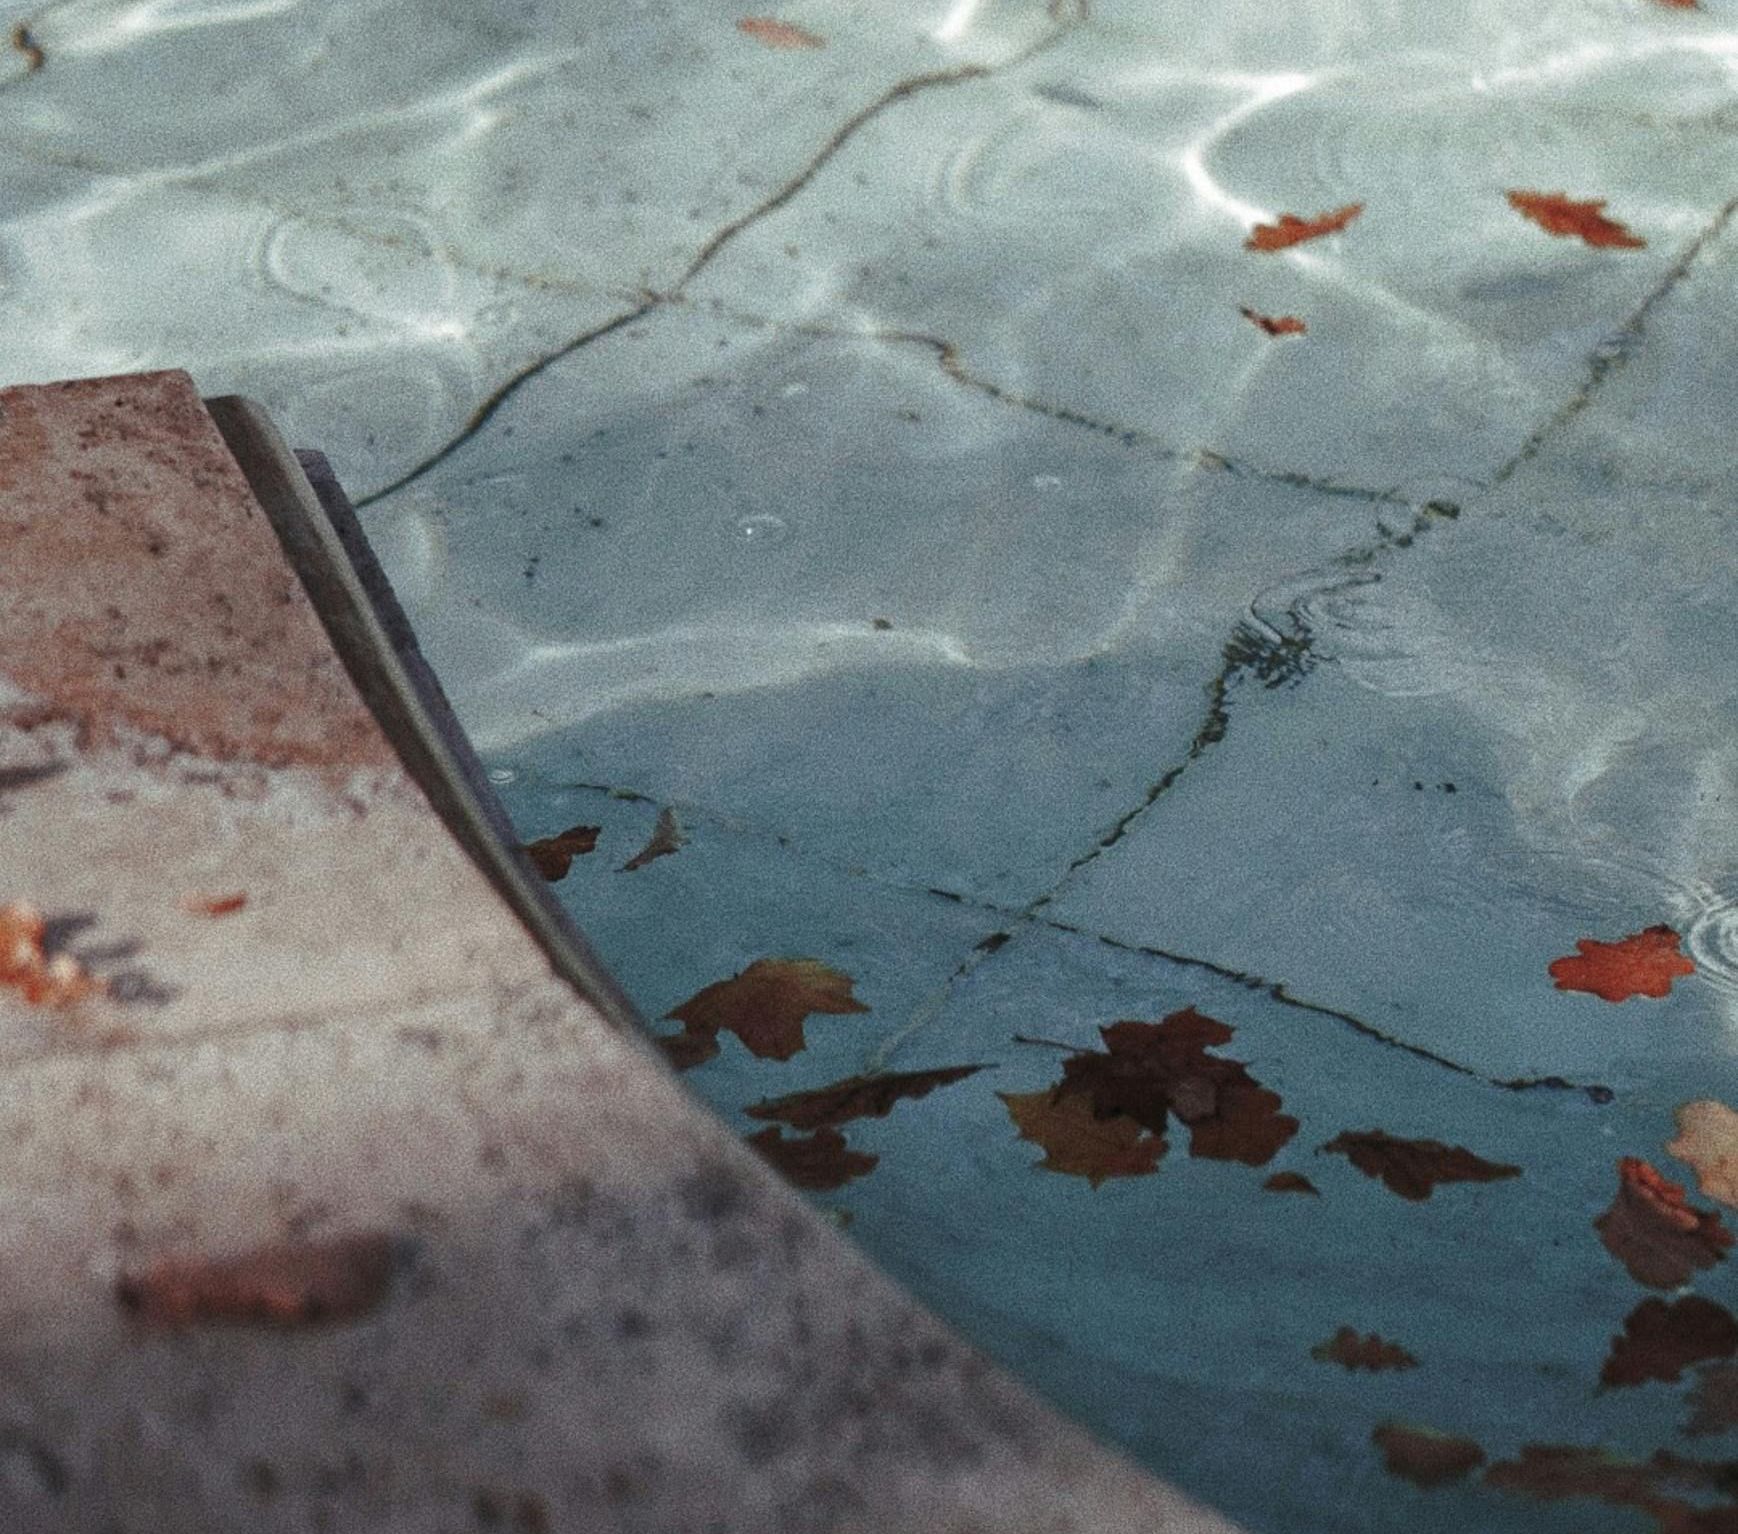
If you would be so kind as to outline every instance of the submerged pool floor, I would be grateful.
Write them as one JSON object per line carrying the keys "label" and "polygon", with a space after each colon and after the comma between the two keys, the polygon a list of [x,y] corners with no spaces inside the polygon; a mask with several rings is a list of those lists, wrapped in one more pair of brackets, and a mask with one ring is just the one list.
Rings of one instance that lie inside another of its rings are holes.
{"label": "submerged pool floor", "polygon": [[328,452],[532,853],[698,1091],[940,1313],[1094,1429],[1260,1534],[1438,1531],[1712,1534],[1738,1528],[1738,598],[1731,441],[1738,409],[1738,25],[1729,0],[1214,3],[796,3],[763,13],[694,4],[304,0],[62,0],[1,7],[15,44],[0,71],[0,372],[8,383],[170,366],[268,405],[295,443]]}

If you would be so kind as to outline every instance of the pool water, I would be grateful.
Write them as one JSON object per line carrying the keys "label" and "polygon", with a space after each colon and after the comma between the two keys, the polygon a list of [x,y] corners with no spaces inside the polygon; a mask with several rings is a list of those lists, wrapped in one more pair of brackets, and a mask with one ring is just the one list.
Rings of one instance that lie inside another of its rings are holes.
{"label": "pool water", "polygon": [[922,1298],[1078,1419],[1259,1534],[1394,1530],[1714,1533],[1738,1527],[1738,590],[1731,444],[1738,411],[1738,17],[1729,0],[1159,5],[1155,0],[801,0],[772,12],[694,4],[316,0],[55,0],[0,7],[14,45],[0,64],[0,372],[8,383],[185,365],[206,394],[247,393],[335,466],[523,837],[693,1086]]}

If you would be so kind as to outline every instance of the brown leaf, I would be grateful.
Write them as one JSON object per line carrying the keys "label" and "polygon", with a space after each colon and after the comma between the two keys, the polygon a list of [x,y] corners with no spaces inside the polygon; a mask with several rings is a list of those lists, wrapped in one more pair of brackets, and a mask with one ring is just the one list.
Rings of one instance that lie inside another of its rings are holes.
{"label": "brown leaf", "polygon": [[1245,244],[1245,248],[1257,251],[1272,251],[1282,249],[1336,232],[1348,226],[1363,211],[1363,204],[1355,203],[1308,220],[1289,213],[1282,214],[1275,224],[1256,224]]}
{"label": "brown leaf", "polygon": [[679,1034],[658,1037],[653,1040],[664,1053],[674,1069],[681,1071],[693,1068],[717,1056],[720,1052],[715,1033],[685,1031]]}
{"label": "brown leaf", "polygon": [[673,853],[684,844],[686,839],[680,830],[672,810],[666,807],[660,811],[652,833],[646,845],[623,865],[620,871],[636,871],[658,858]]}
{"label": "brown leaf", "polygon": [[1635,1385],[1650,1380],[1677,1381],[1685,1368],[1697,1363],[1738,1355],[1738,1322],[1720,1304],[1692,1294],[1670,1303],[1656,1298],[1645,1299],[1625,1318],[1623,1335],[1613,1338],[1611,1350],[1601,1371],[1601,1384],[1616,1387]]}
{"label": "brown leaf", "polygon": [[[757,960],[733,978],[709,985],[665,1015],[684,1024],[685,1035],[713,1041],[721,1030],[733,1031],[756,1057],[787,1060],[806,1046],[803,1020],[813,1014],[841,1015],[867,1012],[869,1007],[853,998],[851,978],[815,960],[771,958]],[[716,1047],[660,1041],[673,1060],[686,1057],[691,1064],[712,1056]]]}
{"label": "brown leaf", "polygon": [[891,1072],[854,1076],[823,1087],[757,1102],[744,1110],[750,1118],[781,1121],[803,1131],[840,1124],[862,1117],[884,1117],[900,1099],[924,1097],[936,1088],[962,1080],[986,1067],[979,1064],[911,1072]]}
{"label": "brown leaf", "polygon": [[549,882],[559,881],[568,874],[574,857],[588,854],[594,851],[602,828],[594,825],[577,825],[550,836],[525,844],[524,850],[541,876]]}
{"label": "brown leaf", "polygon": [[1376,1371],[1417,1368],[1418,1360],[1403,1348],[1373,1333],[1361,1337],[1352,1327],[1342,1325],[1331,1339],[1311,1349],[1311,1357],[1317,1361],[1338,1363],[1350,1371],[1361,1370]]}
{"label": "brown leaf", "polygon": [[352,1320],[373,1310],[387,1294],[392,1266],[391,1240],[382,1233],[365,1233],[312,1244],[267,1246],[227,1259],[164,1259],[142,1274],[123,1277],[116,1286],[116,1301],[143,1322],[170,1325],[219,1322],[295,1326]]}
{"label": "brown leaf", "polygon": [[1167,1148],[1164,1138],[1148,1131],[1132,1119],[1119,1114],[1101,1116],[1087,1097],[1064,1086],[1022,1094],[999,1093],[1021,1137],[1039,1145],[1047,1152],[1038,1167],[1086,1178],[1095,1190],[1106,1178],[1141,1175],[1153,1172]]}
{"label": "brown leaf", "polygon": [[1524,1444],[1517,1459],[1492,1465],[1484,1477],[1485,1484],[1509,1492],[1547,1501],[1593,1497],[1610,1505],[1636,1508],[1654,1517],[1660,1534],[1732,1534],[1738,1527],[1738,1511],[1730,1507],[1699,1507],[1675,1493],[1731,1492],[1731,1466],[1692,1460],[1661,1450],[1646,1461],[1624,1459],[1599,1449],[1566,1445]]}
{"label": "brown leaf", "polygon": [[1343,1154],[1364,1174],[1379,1179],[1393,1192],[1411,1201],[1428,1200],[1437,1184],[1452,1182],[1489,1182],[1521,1175],[1519,1167],[1487,1161],[1466,1149],[1429,1139],[1400,1139],[1379,1130],[1343,1133],[1320,1148],[1322,1152]]}
{"label": "brown leaf", "polygon": [[1261,1184],[1266,1191],[1307,1194],[1319,1197],[1319,1191],[1308,1178],[1298,1173],[1286,1171],[1273,1174]]}
{"label": "brown leaf", "polygon": [[1675,1115],[1678,1137],[1664,1146],[1668,1153],[1689,1165],[1696,1171],[1699,1192],[1732,1208],[1738,1208],[1738,1113],[1717,1100],[1703,1099],[1687,1103],[1678,1108]]}
{"label": "brown leaf", "polygon": [[1668,1180],[1643,1159],[1625,1156],[1618,1161],[1619,1189],[1610,1208],[1592,1222],[1607,1249],[1623,1263],[1636,1282],[1666,1290],[1679,1288],[1697,1271],[1718,1263],[1734,1239],[1716,1213],[1690,1210],[1682,1185]]}
{"label": "brown leaf", "polygon": [[1383,1423],[1372,1432],[1372,1442],[1383,1452],[1385,1468],[1391,1473],[1424,1488],[1430,1488],[1460,1480],[1485,1460],[1484,1452],[1476,1442],[1431,1430],[1397,1423]]}
{"label": "brown leaf", "polygon": [[1240,307],[1239,313],[1271,337],[1306,334],[1307,327],[1304,321],[1294,316],[1271,316],[1260,313],[1248,307]]}
{"label": "brown leaf", "polygon": [[1700,1436],[1728,1431],[1738,1425],[1738,1364],[1715,1363],[1703,1368],[1687,1400],[1693,1411],[1692,1417],[1682,1430],[1686,1436]]}
{"label": "brown leaf", "polygon": [[877,1155],[849,1150],[844,1137],[835,1129],[826,1126],[813,1134],[785,1139],[783,1127],[774,1125],[746,1137],[748,1143],[795,1186],[813,1191],[837,1189],[855,1178],[866,1175],[879,1163]]}
{"label": "brown leaf", "polygon": [[50,958],[44,948],[48,928],[41,912],[27,902],[17,901],[0,906],[0,985],[15,988],[27,1004],[62,1007],[107,990],[105,982],[89,975],[71,954],[58,954]]}
{"label": "brown leaf", "polygon": [[1168,1015],[1158,1024],[1123,1020],[1100,1030],[1107,1051],[1081,1051],[1064,1062],[1064,1086],[1086,1096],[1100,1117],[1122,1114],[1156,1134],[1164,1134],[1171,1113],[1189,1127],[1191,1156],[1261,1165],[1269,1161],[1297,1132],[1298,1120],[1280,1113],[1281,1098],[1251,1078],[1242,1062],[1208,1054],[1206,1050],[1231,1040],[1234,1029],[1189,1007]]}
{"label": "brown leaf", "polygon": [[1578,955],[1555,959],[1547,966],[1558,990],[1585,992],[1615,1003],[1637,996],[1662,998],[1668,994],[1675,978],[1694,973],[1696,966],[1679,952],[1679,934],[1669,926],[1657,925],[1610,944],[1590,939],[1577,939]]}
{"label": "brown leaf", "polygon": [[222,895],[188,894],[181,899],[180,907],[189,914],[216,918],[239,912],[247,906],[248,898],[246,892],[235,892]]}
{"label": "brown leaf", "polygon": [[769,47],[780,49],[818,49],[825,45],[825,39],[798,26],[768,17],[745,17],[736,22],[738,30]]}
{"label": "brown leaf", "polygon": [[1588,245],[1598,247],[1641,248],[1646,242],[1618,223],[1604,217],[1600,210],[1605,207],[1605,199],[1573,201],[1563,192],[1541,193],[1512,190],[1507,193],[1507,200],[1521,214],[1555,236],[1580,238]]}

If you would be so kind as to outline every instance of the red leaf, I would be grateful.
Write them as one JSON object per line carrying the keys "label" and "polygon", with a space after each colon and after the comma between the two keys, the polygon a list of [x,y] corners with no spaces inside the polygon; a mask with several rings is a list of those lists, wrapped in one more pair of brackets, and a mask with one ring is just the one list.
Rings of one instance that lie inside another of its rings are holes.
{"label": "red leaf", "polygon": [[1151,1174],[1167,1150],[1166,1140],[1121,1113],[1101,1117],[1084,1094],[1060,1087],[1023,1094],[998,1093],[1022,1138],[1042,1146],[1046,1153],[1040,1168],[1086,1178],[1095,1190],[1106,1178]]}
{"label": "red leaf", "polygon": [[207,1322],[249,1323],[294,1326],[355,1319],[376,1307],[388,1291],[391,1269],[391,1241],[384,1234],[367,1233],[315,1244],[263,1247],[236,1257],[214,1260],[163,1260],[141,1275],[124,1277],[115,1288],[118,1302],[145,1323],[176,1325]]}
{"label": "red leaf", "polygon": [[1577,939],[1578,955],[1555,959],[1547,966],[1557,989],[1593,994],[1611,1003],[1637,996],[1664,998],[1670,991],[1674,978],[1695,973],[1695,965],[1679,951],[1680,936],[1669,926],[1655,925],[1611,944],[1591,939]]}
{"label": "red leaf", "polygon": [[955,1083],[986,1067],[979,1064],[922,1071],[853,1076],[827,1086],[755,1103],[744,1110],[750,1118],[781,1121],[803,1131],[837,1125],[865,1116],[883,1117],[890,1113],[897,1100],[923,1097],[938,1087]]}
{"label": "red leaf", "polygon": [[1428,1200],[1437,1184],[1449,1182],[1490,1182],[1520,1175],[1520,1167],[1488,1161],[1463,1148],[1428,1139],[1399,1139],[1379,1130],[1344,1133],[1321,1147],[1322,1152],[1344,1154],[1362,1173],[1380,1179],[1392,1192],[1412,1201]]}
{"label": "red leaf", "polygon": [[1372,1432],[1372,1442],[1383,1452],[1385,1468],[1391,1473],[1427,1489],[1462,1479],[1486,1459],[1483,1450],[1472,1440],[1396,1423],[1383,1423]]}
{"label": "red leaf", "polygon": [[853,996],[851,978],[813,959],[759,959],[733,978],[706,987],[665,1015],[684,1024],[685,1035],[681,1039],[659,1041],[680,1069],[717,1053],[715,1038],[722,1029],[734,1032],[756,1057],[787,1060],[806,1046],[802,1022],[811,1014],[858,1014],[870,1010]]}
{"label": "red leaf", "polygon": [[745,17],[736,22],[738,30],[769,47],[780,49],[817,49],[825,46],[825,39],[798,26],[768,17]]}
{"label": "red leaf", "polygon": [[1403,1348],[1373,1333],[1362,1337],[1351,1327],[1342,1325],[1331,1339],[1311,1349],[1311,1357],[1317,1361],[1338,1363],[1350,1371],[1362,1369],[1374,1372],[1416,1368],[1419,1361]]}
{"label": "red leaf", "polygon": [[1734,1240],[1716,1213],[1695,1211],[1687,1206],[1684,1187],[1665,1178],[1645,1160],[1626,1156],[1618,1161],[1619,1189],[1610,1208],[1592,1222],[1607,1249],[1622,1262],[1636,1281],[1659,1289],[1675,1289],[1687,1282],[1696,1271],[1715,1265]]}
{"label": "red leaf", "polygon": [[1641,248],[1647,243],[1620,224],[1603,216],[1600,211],[1606,204],[1605,198],[1574,202],[1564,192],[1540,193],[1512,190],[1505,194],[1512,207],[1555,237],[1579,237],[1588,245],[1596,247]]}
{"label": "red leaf", "polygon": [[1270,336],[1278,336],[1304,334],[1307,328],[1304,320],[1291,316],[1272,317],[1258,312],[1248,307],[1241,307],[1239,312]]}
{"label": "red leaf", "polygon": [[834,1190],[853,1179],[867,1174],[879,1163],[876,1155],[848,1150],[844,1137],[834,1128],[823,1128],[811,1135],[785,1139],[782,1127],[775,1125],[746,1137],[748,1143],[793,1185],[812,1191]]}
{"label": "red leaf", "polygon": [[1654,1298],[1642,1301],[1624,1321],[1624,1334],[1615,1338],[1601,1373],[1601,1383],[1608,1386],[1630,1386],[1649,1380],[1676,1381],[1687,1366],[1738,1354],[1738,1322],[1722,1306],[1693,1294],[1670,1303]]}
{"label": "red leaf", "polygon": [[0,906],[0,985],[16,988],[27,1004],[63,1007],[106,990],[105,982],[89,975],[71,954],[58,954],[50,958],[45,951],[47,928],[41,912],[27,902],[19,901]]}
{"label": "red leaf", "polygon": [[1362,203],[1349,205],[1307,221],[1289,213],[1283,214],[1275,224],[1256,224],[1245,244],[1245,248],[1257,251],[1279,250],[1342,230],[1358,217],[1364,208]]}
{"label": "red leaf", "polygon": [[524,850],[541,876],[552,883],[566,877],[574,857],[591,853],[595,849],[602,827],[587,825],[577,825],[553,835],[526,844]]}

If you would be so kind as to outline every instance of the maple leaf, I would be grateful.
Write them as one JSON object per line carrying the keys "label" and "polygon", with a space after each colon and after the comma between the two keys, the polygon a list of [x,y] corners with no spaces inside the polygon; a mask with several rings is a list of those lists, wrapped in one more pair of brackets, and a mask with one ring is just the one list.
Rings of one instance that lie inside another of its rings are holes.
{"label": "maple leaf", "polygon": [[838,1188],[855,1178],[866,1175],[879,1163],[876,1155],[848,1149],[845,1139],[836,1129],[825,1127],[810,1135],[785,1138],[782,1126],[774,1125],[746,1137],[747,1143],[794,1185],[812,1191],[824,1191]]}
{"label": "maple leaf", "polygon": [[62,1007],[106,990],[105,982],[89,975],[72,955],[62,953],[49,958],[44,948],[48,928],[40,910],[27,902],[17,901],[0,906],[0,985],[16,988],[27,1004]]}
{"label": "maple leaf", "polygon": [[623,864],[620,871],[636,871],[658,858],[676,852],[686,841],[672,812],[668,807],[660,811],[647,845]]}
{"label": "maple leaf", "polygon": [[1281,215],[1276,223],[1255,225],[1244,247],[1256,251],[1273,251],[1286,248],[1342,230],[1361,214],[1364,204],[1356,203],[1308,220],[1286,213]]}
{"label": "maple leaf", "polygon": [[1190,1156],[1262,1165],[1297,1133],[1298,1120],[1280,1112],[1281,1098],[1251,1078],[1242,1062],[1208,1054],[1208,1049],[1230,1041],[1234,1029],[1189,1007],[1168,1015],[1157,1024],[1125,1020],[1100,1029],[1107,1051],[1081,1051],[1064,1062],[1064,1085],[1086,1096],[1101,1118],[1121,1113],[1155,1134],[1164,1134],[1171,1113],[1190,1129]]}
{"label": "maple leaf", "polygon": [[165,1259],[141,1274],[123,1277],[116,1286],[116,1300],[142,1322],[175,1325],[206,1322],[257,1323],[291,1326],[350,1320],[369,1312],[386,1296],[392,1267],[392,1241],[382,1233],[364,1233],[319,1243],[268,1246],[225,1259]]}
{"label": "maple leaf", "polygon": [[1682,1430],[1686,1436],[1699,1436],[1727,1431],[1738,1424],[1738,1364],[1716,1363],[1704,1367],[1700,1372],[1696,1385],[1686,1398],[1693,1411],[1692,1417]]}
{"label": "maple leaf", "polygon": [[576,825],[551,836],[539,839],[525,845],[524,850],[541,876],[550,883],[565,878],[575,857],[594,852],[602,828],[594,825]]}
{"label": "maple leaf", "polygon": [[1385,1468],[1391,1473],[1427,1489],[1462,1479],[1485,1460],[1485,1454],[1476,1442],[1429,1429],[1389,1422],[1378,1425],[1372,1433],[1372,1441],[1383,1453]]}
{"label": "maple leaf", "polygon": [[1319,1197],[1319,1191],[1308,1178],[1298,1173],[1286,1171],[1273,1174],[1261,1184],[1266,1191],[1308,1194]]}
{"label": "maple leaf", "polygon": [[1687,1103],[1678,1108],[1675,1115],[1678,1137],[1665,1145],[1666,1152],[1692,1167],[1697,1173],[1699,1192],[1731,1208],[1738,1208],[1738,1113],[1717,1100],[1703,1099]]}
{"label": "maple leaf", "polygon": [[1619,1189],[1610,1208],[1592,1222],[1607,1249],[1619,1259],[1637,1282],[1660,1289],[1675,1289],[1687,1282],[1695,1272],[1718,1263],[1734,1239],[1716,1213],[1694,1211],[1687,1206],[1684,1187],[1665,1178],[1645,1160],[1625,1156],[1618,1161]]}
{"label": "maple leaf", "polygon": [[750,1118],[781,1121],[803,1131],[840,1124],[862,1117],[885,1117],[900,1099],[924,1097],[938,1087],[960,1081],[986,1067],[976,1064],[911,1072],[891,1072],[853,1076],[829,1085],[755,1103],[744,1110]]}
{"label": "maple leaf", "polygon": [[1623,1335],[1615,1337],[1600,1376],[1602,1385],[1618,1387],[1638,1384],[1648,1380],[1676,1381],[1684,1369],[1696,1363],[1738,1355],[1738,1322],[1721,1305],[1692,1294],[1670,1303],[1656,1298],[1645,1299],[1625,1318]]}
{"label": "maple leaf", "polygon": [[1100,1115],[1086,1096],[1061,1086],[1024,1094],[998,1093],[1022,1138],[1042,1146],[1046,1153],[1040,1168],[1086,1178],[1095,1190],[1105,1179],[1152,1173],[1167,1149],[1166,1140],[1123,1114]]}
{"label": "maple leaf", "polygon": [[798,26],[769,17],[745,17],[736,22],[738,30],[767,46],[780,49],[817,49],[825,46],[825,39]]}
{"label": "maple leaf", "polygon": [[803,1021],[812,1014],[838,1015],[867,1012],[869,1007],[854,998],[852,978],[813,959],[759,959],[731,979],[709,985],[665,1015],[684,1024],[685,1036],[698,1036],[695,1042],[659,1041],[674,1061],[681,1057],[694,1064],[717,1053],[715,1037],[722,1030],[733,1031],[756,1057],[785,1060],[806,1047]]}
{"label": "maple leaf", "polygon": [[1411,1201],[1428,1200],[1437,1184],[1452,1182],[1489,1182],[1521,1175],[1519,1167],[1487,1161],[1466,1149],[1429,1139],[1400,1139],[1380,1130],[1345,1132],[1321,1147],[1321,1152],[1344,1154],[1358,1170],[1383,1182],[1391,1191]]}
{"label": "maple leaf", "polygon": [[1317,1361],[1338,1363],[1350,1371],[1362,1369],[1374,1372],[1416,1368],[1419,1361],[1402,1347],[1373,1333],[1361,1337],[1351,1326],[1341,1326],[1332,1338],[1311,1349],[1311,1357]]}
{"label": "maple leaf", "polygon": [[1674,978],[1695,973],[1695,965],[1679,951],[1679,934],[1669,926],[1656,925],[1609,944],[1588,938],[1575,941],[1579,954],[1553,960],[1547,967],[1558,990],[1585,992],[1615,1003],[1637,996],[1664,998],[1670,991]]}
{"label": "maple leaf", "polygon": [[1270,336],[1299,335],[1306,333],[1307,327],[1304,321],[1293,316],[1271,316],[1260,313],[1249,307],[1240,307],[1239,313]]}
{"label": "maple leaf", "polygon": [[239,912],[247,905],[248,897],[245,892],[235,892],[223,895],[188,894],[180,900],[181,909],[190,914],[216,918]]}
{"label": "maple leaf", "polygon": [[1511,206],[1552,235],[1562,237],[1578,237],[1592,247],[1640,248],[1645,246],[1645,240],[1633,234],[1621,224],[1604,217],[1600,211],[1605,207],[1605,198],[1574,202],[1564,192],[1540,193],[1512,190],[1505,194]]}

